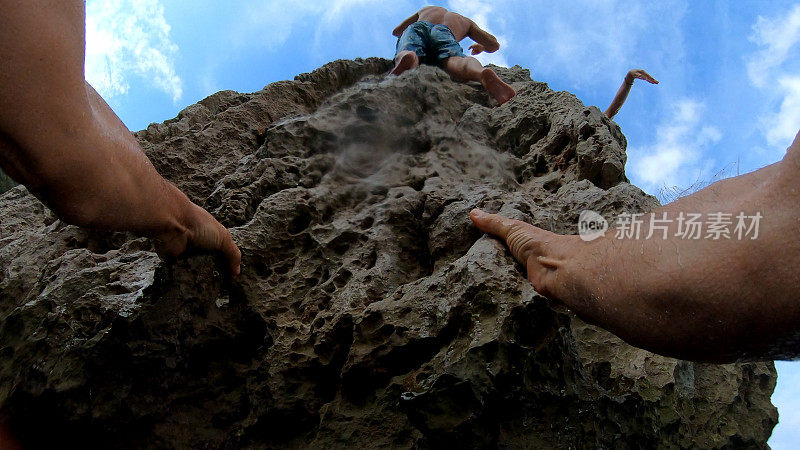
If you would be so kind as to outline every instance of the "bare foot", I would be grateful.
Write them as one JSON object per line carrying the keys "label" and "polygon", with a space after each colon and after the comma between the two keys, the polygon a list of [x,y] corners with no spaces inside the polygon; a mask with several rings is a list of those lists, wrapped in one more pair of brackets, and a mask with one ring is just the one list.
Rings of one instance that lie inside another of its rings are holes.
{"label": "bare foot", "polygon": [[417,68],[419,65],[419,57],[413,52],[408,51],[404,51],[399,54],[396,58],[396,65],[389,74],[395,75],[399,75],[404,72],[411,69]]}
{"label": "bare foot", "polygon": [[513,88],[501,80],[493,70],[489,68],[484,68],[481,73],[480,80],[485,89],[489,92],[490,96],[498,102],[498,106],[504,104],[516,95],[516,93]]}
{"label": "bare foot", "polygon": [[[539,293],[561,301],[586,320],[608,329],[633,345],[662,354],[686,359],[723,362],[745,359],[791,358],[800,355],[800,278],[796,269],[800,264],[800,241],[797,236],[800,213],[800,163],[800,135],[783,161],[749,174],[721,181],[691,195],[643,216],[640,239],[617,236],[618,227],[611,227],[602,238],[587,243],[578,237],[558,235],[522,222],[474,210],[470,216],[478,228],[505,240],[515,258],[526,266],[529,279]],[[703,231],[698,239],[680,236],[680,214],[702,214]],[[714,239],[708,235],[710,218],[719,213],[731,214],[730,237]],[[753,232],[738,240],[734,231],[740,212],[747,217],[762,215],[755,240]],[[666,229],[647,238],[651,225],[665,225]],[[669,222],[656,222],[665,217]]]}

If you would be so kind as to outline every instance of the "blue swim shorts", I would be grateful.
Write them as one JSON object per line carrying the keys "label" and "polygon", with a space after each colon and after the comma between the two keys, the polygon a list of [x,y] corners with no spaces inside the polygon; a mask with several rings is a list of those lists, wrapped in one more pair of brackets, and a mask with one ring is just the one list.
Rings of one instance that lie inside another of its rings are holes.
{"label": "blue swim shorts", "polygon": [[401,36],[398,40],[396,48],[396,54],[402,51],[412,51],[416,53],[420,59],[420,63],[441,66],[443,60],[454,56],[465,57],[464,51],[452,32],[447,26],[423,21],[418,21],[406,28]]}

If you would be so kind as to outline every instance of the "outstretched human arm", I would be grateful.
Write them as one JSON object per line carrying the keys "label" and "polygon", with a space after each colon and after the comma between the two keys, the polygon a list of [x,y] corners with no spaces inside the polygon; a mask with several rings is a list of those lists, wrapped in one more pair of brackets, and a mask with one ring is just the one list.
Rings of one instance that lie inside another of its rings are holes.
{"label": "outstretched human arm", "polygon": [[611,104],[605,112],[606,116],[613,118],[619,111],[626,100],[635,79],[641,79],[647,81],[652,84],[658,84],[659,82],[646,72],[640,69],[635,69],[629,71],[626,75],[624,80],[615,97]]}
{"label": "outstretched human arm", "polygon": [[[800,357],[800,304],[797,300],[800,278],[795,268],[800,264],[800,241],[786,237],[796,233],[800,207],[800,191],[793,188],[800,180],[800,137],[800,132],[782,161],[748,174],[723,180],[653,211],[654,216],[642,216],[640,237],[628,237],[609,232],[588,243],[578,236],[558,235],[523,222],[474,210],[470,216],[478,228],[504,240],[515,258],[526,267],[528,279],[539,293],[562,302],[586,321],[605,328],[635,346],[667,356],[697,361],[732,362],[739,360],[788,359]],[[731,217],[730,235],[715,237],[711,234],[688,236],[681,220],[684,214],[695,214],[713,221],[714,215]],[[737,237],[735,227],[740,218],[751,230]],[[649,225],[666,226],[665,231],[648,236]]]}
{"label": "outstretched human arm", "polygon": [[85,4],[78,0],[49,1],[39,0],[14,2],[3,7],[0,17],[0,106],[0,164],[7,173],[23,184],[66,222],[97,229],[129,231],[154,238],[160,253],[173,256],[180,254],[190,245],[203,250],[220,251],[227,257],[231,272],[238,275],[241,256],[228,231],[203,209],[193,203],[177,188],[159,175],[133,136],[105,102],[84,79],[85,25]]}
{"label": "outstretched human arm", "polygon": [[468,36],[477,43],[470,46],[473,56],[485,51],[488,53],[492,53],[496,51],[501,47],[495,36],[482,29],[472,21],[470,21],[470,27],[467,36]]}
{"label": "outstretched human arm", "polygon": [[419,17],[419,13],[418,12],[405,20],[393,30],[393,36],[400,37],[406,28],[412,24],[418,21]]}

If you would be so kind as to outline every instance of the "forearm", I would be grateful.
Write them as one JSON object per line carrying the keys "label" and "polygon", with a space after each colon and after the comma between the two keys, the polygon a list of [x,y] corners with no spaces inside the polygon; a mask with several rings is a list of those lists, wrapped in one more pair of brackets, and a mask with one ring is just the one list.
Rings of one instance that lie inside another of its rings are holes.
{"label": "forearm", "polygon": [[88,139],[64,143],[68,148],[54,154],[50,161],[42,165],[47,172],[40,174],[41,179],[50,180],[42,188],[41,197],[45,199],[67,220],[78,225],[111,230],[128,230],[136,233],[150,236],[183,228],[187,211],[192,205],[188,198],[174,186],[159,175],[133,136],[94,89],[86,83],[87,97],[94,117],[86,129]]}
{"label": "forearm", "polygon": [[[608,330],[633,346],[666,356],[694,361],[717,362],[732,362],[738,357],[737,349],[759,347],[759,340],[769,340],[769,334],[756,322],[777,323],[774,317],[764,317],[758,306],[767,303],[767,297],[757,290],[734,290],[711,285],[706,280],[708,273],[723,274],[731,273],[729,260],[710,261],[691,244],[668,242],[660,238],[642,239],[634,242],[618,240],[612,235],[604,238],[614,240],[616,245],[607,245],[608,258],[629,265],[610,269],[593,265],[574,264],[573,269],[602,282],[600,288],[566,297],[565,304],[587,322]],[[722,245],[706,245],[702,252],[723,254]],[[660,278],[655,280],[647,276],[647,272],[658,267]],[[724,283],[728,286],[740,286],[739,280],[730,279]],[[748,341],[748,336],[758,336]],[[679,288],[688,285],[692,288]]]}
{"label": "forearm", "polygon": [[393,30],[393,36],[400,37],[405,30],[407,28],[418,20],[419,16],[417,12],[411,16],[405,20]]}
{"label": "forearm", "polygon": [[484,51],[488,53],[496,52],[501,47],[495,36],[482,29],[476,24],[472,22],[469,29],[468,36],[476,42],[484,47]]}
{"label": "forearm", "polygon": [[158,251],[165,255],[179,255],[190,245],[203,250],[219,251],[225,254],[234,275],[239,273],[241,256],[228,231],[207,212],[193,203],[179,190],[159,175],[130,132],[84,78],[84,57],[85,3],[78,0],[51,2],[30,0],[26,2],[12,2],[0,15],[0,99],[0,164],[67,222],[100,229],[128,231],[153,237]]}
{"label": "forearm", "polygon": [[189,202],[158,175],[132,135],[100,97],[85,81],[83,75],[84,47],[84,3],[75,0],[60,2],[19,2],[6,8],[0,16],[0,102],[0,141],[3,167],[64,218],[73,223],[111,229],[125,229],[147,234],[154,233],[159,226],[169,226]]}
{"label": "forearm", "polygon": [[61,123],[49,123],[47,127],[27,135],[35,137],[17,142],[7,138],[2,140],[3,166],[68,223],[105,230],[127,230],[149,236],[180,229],[188,210],[193,206],[186,196],[160,176],[144,154],[133,136],[94,90],[87,83],[86,92],[89,112]]}
{"label": "forearm", "polygon": [[[770,344],[777,342],[796,325],[799,312],[795,294],[800,286],[793,261],[800,252],[799,244],[783,238],[793,233],[797,217],[786,217],[785,211],[776,205],[794,200],[790,198],[772,199],[790,190],[780,184],[779,165],[773,165],[752,174],[723,181],[716,189],[702,191],[705,195],[686,198],[682,205],[672,204],[655,210],[654,233],[650,235],[651,215],[641,216],[641,234],[636,238],[619,238],[616,225],[611,227],[605,237],[591,243],[586,250],[594,255],[573,259],[567,269],[575,273],[590,274],[592,279],[604,281],[599,288],[581,295],[566,296],[572,308],[589,321],[609,330],[636,346],[669,356],[694,360],[730,362],[745,352],[752,357],[768,357]],[[716,240],[709,236],[711,214],[726,213],[732,222],[726,227],[730,235]],[[697,237],[679,219],[681,215],[700,214]],[[755,229],[737,236],[737,217],[743,213],[747,225],[753,225],[753,217],[760,216]],[[584,261],[617,261],[628,266],[611,268],[589,264]],[[779,265],[771,258],[759,259],[758,254],[781,256]],[[657,278],[649,276],[655,268],[659,271]],[[666,233],[655,227],[667,225]]]}
{"label": "forearm", "polygon": [[[165,180],[150,166],[129,155],[118,154],[108,158],[96,158],[84,152],[75,152],[74,156],[61,161],[61,169],[56,173],[49,171],[43,172],[40,176],[48,181],[41,184],[37,195],[65,221],[72,224],[95,229],[129,231],[140,235],[153,236],[169,232],[181,232],[187,228],[185,217],[192,204],[177,188]],[[114,167],[105,163],[114,159]]]}
{"label": "forearm", "polygon": [[622,106],[625,102],[632,86],[633,85],[633,81],[629,75],[627,75],[624,80],[611,104],[605,112],[605,115],[610,118],[613,118],[619,111]]}
{"label": "forearm", "polygon": [[488,53],[494,53],[500,49],[500,45],[496,38],[490,34],[486,33],[489,36],[481,36],[481,41],[475,41],[484,46],[484,51]]}
{"label": "forearm", "polygon": [[679,198],[668,204],[670,210],[688,213],[702,205],[713,202],[720,204],[743,196],[778,176],[782,169],[783,162],[778,162],[749,173],[735,177],[722,179],[707,186],[695,192],[689,192],[686,196]]}

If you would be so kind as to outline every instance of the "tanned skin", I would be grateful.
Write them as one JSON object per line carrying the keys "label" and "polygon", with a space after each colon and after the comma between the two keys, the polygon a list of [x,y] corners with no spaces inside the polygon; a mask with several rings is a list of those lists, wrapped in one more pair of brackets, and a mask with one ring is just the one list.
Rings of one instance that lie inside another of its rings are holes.
{"label": "tanned skin", "polygon": [[[85,3],[77,0],[10,0],[3,3],[0,15],[0,167],[44,202],[65,222],[94,229],[129,231],[153,238],[161,255],[178,256],[189,246],[204,250],[221,252],[226,258],[232,274],[239,275],[241,254],[227,230],[202,208],[194,204],[177,188],[159,175],[133,136],[102,98],[84,79],[85,25]],[[0,417],[0,449],[17,449],[21,447],[5,427]]]}
{"label": "tanned skin", "polygon": [[625,102],[635,79],[641,79],[653,84],[658,84],[659,82],[652,77],[652,76],[642,69],[633,69],[628,72],[625,77],[621,86],[611,104],[605,112],[606,116],[613,118],[619,111]]}
{"label": "tanned skin", "polygon": [[24,185],[66,222],[95,229],[129,231],[153,238],[160,253],[171,256],[180,255],[189,246],[203,250],[220,252],[226,257],[232,274],[239,274],[241,254],[227,230],[202,208],[194,204],[177,188],[159,175],[131,133],[84,78],[85,36],[85,3],[78,0],[8,0],[0,11],[0,119],[0,166],[13,178]]}
{"label": "tanned skin", "polygon": [[[528,279],[539,293],[562,302],[584,319],[609,330],[633,345],[664,355],[696,361],[730,362],[742,359],[780,359],[800,356],[800,238],[800,137],[800,132],[782,161],[748,174],[720,181],[702,190],[655,210],[657,219],[665,212],[672,220],[667,239],[617,239],[612,228],[604,237],[586,243],[577,236],[558,235],[525,223],[477,210],[471,211],[471,218],[478,228],[505,240],[515,258],[526,267]],[[682,239],[675,236],[678,225],[674,219],[681,213],[762,214],[758,239]],[[648,229],[649,220],[646,215],[642,230]]]}
{"label": "tanned skin", "polygon": [[[441,7],[429,6],[422,9],[405,20],[392,31],[395,36],[400,37],[405,29],[415,22],[423,21],[447,26],[453,33],[457,41],[462,41],[465,37],[469,37],[476,43],[470,46],[471,54],[476,55],[482,52],[492,53],[498,50],[500,46],[496,38],[478,26],[470,19]],[[461,81],[479,81],[500,106],[516,95],[515,91],[498,77],[495,72],[488,68],[484,68],[478,60],[473,57],[452,57],[443,61],[443,68],[455,79]],[[400,51],[395,58],[395,66],[391,73],[397,75],[411,69],[417,68],[420,63],[418,55],[411,51]]]}

